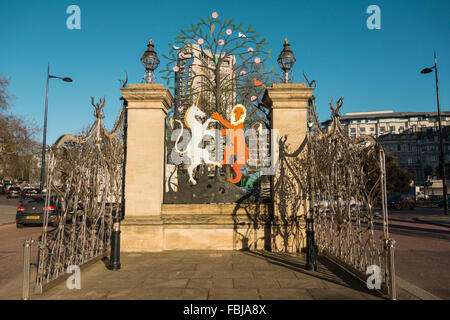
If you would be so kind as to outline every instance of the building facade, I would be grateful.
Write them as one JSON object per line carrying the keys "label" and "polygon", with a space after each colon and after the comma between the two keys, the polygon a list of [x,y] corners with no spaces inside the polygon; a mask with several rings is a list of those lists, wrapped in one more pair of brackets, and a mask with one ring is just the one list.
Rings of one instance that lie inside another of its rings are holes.
{"label": "building facade", "polygon": [[[399,166],[407,169],[414,177],[416,184],[422,184],[429,179],[440,175],[439,164],[440,151],[439,132],[435,126],[414,131],[411,129],[398,134],[388,134],[377,137],[377,141],[385,148],[386,152],[393,154],[398,160]],[[450,126],[443,127],[444,149],[444,159],[447,171],[449,174],[450,166]]]}
{"label": "building facade", "polygon": [[[369,135],[374,137],[385,148],[386,152],[393,154],[398,160],[399,166],[408,170],[415,181],[416,185],[422,185],[427,181],[440,175],[439,162],[440,150],[438,118],[437,112],[406,112],[378,111],[374,112],[348,113],[340,118],[347,134],[350,138],[354,138],[364,135]],[[441,121],[443,129],[444,145],[444,160],[446,165],[447,173],[450,173],[450,111],[445,111],[441,113]],[[321,124],[326,132],[332,121],[327,121]]]}
{"label": "building facade", "polygon": [[[437,112],[404,112],[382,111],[377,111],[373,112],[348,113],[339,118],[344,127],[349,137],[354,138],[358,137],[361,135],[369,135],[377,138],[386,134],[399,134],[406,131],[410,133],[411,129],[413,132],[420,131],[424,128],[438,128],[438,121]],[[442,126],[450,126],[450,111],[443,111],[441,115]],[[331,119],[322,123],[325,130],[331,125]]]}

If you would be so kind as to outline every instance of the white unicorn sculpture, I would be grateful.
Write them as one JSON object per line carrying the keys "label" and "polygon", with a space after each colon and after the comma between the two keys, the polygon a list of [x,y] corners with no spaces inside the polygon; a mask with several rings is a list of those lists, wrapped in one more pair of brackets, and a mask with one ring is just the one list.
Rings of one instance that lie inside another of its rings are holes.
{"label": "white unicorn sculpture", "polygon": [[191,129],[191,139],[188,143],[185,150],[181,151],[178,148],[178,143],[183,134],[184,129],[183,124],[184,123],[177,119],[175,120],[181,124],[181,131],[175,143],[175,149],[178,153],[185,154],[190,160],[190,164],[188,168],[189,180],[194,185],[197,183],[193,176],[194,169],[203,162],[207,164],[212,164],[221,167],[219,162],[211,160],[211,153],[205,148],[201,148],[200,145],[205,137],[208,136],[215,138],[213,130],[208,130],[209,125],[214,122],[219,122],[216,120],[208,119],[203,123],[196,117],[205,118],[206,114],[194,104],[185,112],[185,123],[187,127]]}

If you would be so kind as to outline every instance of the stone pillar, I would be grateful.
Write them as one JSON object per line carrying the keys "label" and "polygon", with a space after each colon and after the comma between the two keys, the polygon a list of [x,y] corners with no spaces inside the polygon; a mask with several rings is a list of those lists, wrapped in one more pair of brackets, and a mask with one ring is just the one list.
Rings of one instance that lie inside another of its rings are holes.
{"label": "stone pillar", "polygon": [[[307,119],[308,101],[312,96],[314,88],[301,83],[274,83],[273,86],[268,88],[264,98],[267,106],[271,106],[271,115],[272,129],[278,130],[279,138],[286,138],[286,145],[289,149],[288,154],[297,150],[304,140],[307,133]],[[304,220],[302,214],[306,212],[304,207],[294,208],[289,201],[291,196],[295,197],[302,196],[300,188],[295,195],[288,195],[284,193],[283,186],[284,181],[295,181],[295,173],[290,172],[289,168],[284,167],[283,170],[285,176],[280,178],[280,167],[273,178],[273,186],[277,185],[281,186],[278,191],[275,187],[273,202],[274,207],[273,214],[280,218],[278,221],[285,221],[284,218],[289,218],[294,215],[298,217],[298,221],[304,230]],[[301,243],[295,244],[296,239],[305,239],[297,233],[302,231],[292,227],[292,225],[271,226],[278,230],[283,230],[281,236],[275,239],[276,247],[282,251],[296,251],[304,247],[306,243]],[[284,154],[281,149],[279,155],[281,160]],[[273,247],[272,241],[269,246]],[[287,156],[286,160],[290,161]],[[286,179],[281,181],[278,179]]]}
{"label": "stone pillar", "polygon": [[125,211],[125,219],[122,224],[121,245],[122,251],[132,252],[159,251],[163,250],[163,230],[161,216],[164,187],[164,174],[165,118],[168,110],[171,106],[173,99],[169,91],[161,84],[130,84],[128,88],[121,88],[123,98],[127,100],[128,108],[127,162],[126,166],[125,189],[126,206]]}
{"label": "stone pillar", "polygon": [[279,137],[287,136],[287,142],[290,146],[291,152],[296,150],[302,142],[307,132],[307,105],[308,99],[312,97],[314,87],[307,87],[306,84],[300,83],[274,83],[272,87],[267,88],[267,95],[270,100],[272,111],[272,129],[279,129]]}

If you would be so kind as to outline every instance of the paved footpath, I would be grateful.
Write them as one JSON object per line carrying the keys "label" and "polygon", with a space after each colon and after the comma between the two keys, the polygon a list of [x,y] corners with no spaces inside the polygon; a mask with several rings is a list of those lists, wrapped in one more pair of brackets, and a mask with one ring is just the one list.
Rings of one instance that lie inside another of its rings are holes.
{"label": "paved footpath", "polygon": [[[95,263],[81,270],[81,289],[67,289],[64,281],[40,295],[34,295],[31,299],[129,299],[138,300],[142,299],[175,300],[183,299],[190,300],[290,300],[379,300],[384,298],[376,292],[368,290],[364,282],[356,279],[326,260],[322,261],[317,272],[312,272],[305,269],[304,255],[291,259],[285,259],[281,256],[256,252],[230,251],[168,251],[155,253],[121,253],[121,271],[112,271],[105,268],[106,258]],[[400,292],[399,299],[418,299],[405,292]]]}

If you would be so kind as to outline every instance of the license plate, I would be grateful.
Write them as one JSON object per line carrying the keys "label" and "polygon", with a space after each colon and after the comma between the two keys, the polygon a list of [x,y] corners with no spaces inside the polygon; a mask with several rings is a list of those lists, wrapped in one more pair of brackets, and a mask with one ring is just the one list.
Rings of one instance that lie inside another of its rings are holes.
{"label": "license plate", "polygon": [[27,216],[27,219],[40,219],[40,216]]}

